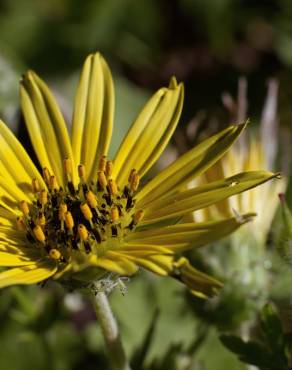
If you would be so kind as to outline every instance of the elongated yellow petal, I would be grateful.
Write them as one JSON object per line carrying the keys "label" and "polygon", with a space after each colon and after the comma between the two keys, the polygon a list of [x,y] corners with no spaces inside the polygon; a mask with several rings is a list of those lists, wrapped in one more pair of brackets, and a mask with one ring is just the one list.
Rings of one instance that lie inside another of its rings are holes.
{"label": "elongated yellow petal", "polygon": [[24,285],[37,283],[45,280],[52,276],[57,270],[56,264],[48,261],[43,262],[34,264],[34,265],[19,267],[7,270],[1,273],[0,274],[0,288],[12,285],[22,284]]}
{"label": "elongated yellow petal", "polygon": [[15,227],[15,214],[0,205],[0,228],[8,228]]}
{"label": "elongated yellow petal", "polygon": [[2,176],[3,172],[1,170],[1,163],[0,166],[0,190],[1,188],[0,193],[4,193],[6,194],[17,202],[19,203],[20,201],[24,200],[29,203],[32,199],[32,193],[27,191],[30,191],[29,187],[26,192],[22,190],[20,186],[25,187],[24,186],[24,184],[19,184],[21,185],[19,186],[7,176],[6,175]]}
{"label": "elongated yellow petal", "polygon": [[174,252],[179,252],[209,244],[222,238],[228,235],[250,220],[255,214],[247,214],[239,216],[216,221],[196,223],[190,223],[174,225],[162,228],[138,232],[129,235],[127,240],[133,242],[143,242],[144,248],[147,252],[147,244],[151,248],[156,244],[166,245],[168,249]]}
{"label": "elongated yellow petal", "polygon": [[99,53],[95,53],[88,56],[84,64],[79,83],[75,99],[75,104],[73,117],[72,138],[72,145],[75,158],[77,164],[82,163],[86,168],[88,177],[92,176],[96,172],[99,159],[107,153],[111,138],[113,125],[114,107],[115,100],[114,93],[114,88],[111,73],[104,59]]}
{"label": "elongated yellow petal", "polygon": [[182,108],[184,92],[182,83],[178,85],[173,78],[169,88],[163,88],[154,94],[145,106],[133,124],[121,145],[115,158],[114,163],[113,175],[117,180],[120,186],[124,185],[128,178],[131,169],[135,168],[141,177],[144,175],[158,158],[169,141],[174,131],[180,116]]}
{"label": "elongated yellow petal", "polygon": [[15,253],[0,252],[0,265],[1,267],[8,266],[23,266],[33,264],[35,264],[37,261],[31,259],[26,257],[14,254]]}
{"label": "elongated yellow petal", "polygon": [[276,174],[264,171],[248,171],[219,181],[217,181],[172,195],[156,201],[149,209],[145,209],[145,215],[141,225],[160,221],[166,219],[182,215],[208,206],[216,203],[233,195],[240,193],[263,183],[279,175]]}
{"label": "elongated yellow petal", "polygon": [[2,202],[13,208],[19,208],[19,202],[25,200],[26,202],[30,202],[31,200],[27,193],[23,192],[20,188],[15,185],[15,183],[11,183],[5,178],[3,178],[0,174],[0,198]]}
{"label": "elongated yellow petal", "polygon": [[182,257],[174,264],[176,271],[173,277],[179,280],[186,285],[192,294],[200,298],[206,298],[211,297],[218,293],[219,289],[222,288],[222,283],[208,275],[196,269],[191,265],[187,259]]}
{"label": "elongated yellow petal", "polygon": [[90,261],[90,262],[96,266],[111,272],[126,276],[130,276],[136,273],[138,269],[137,265],[130,260],[125,256],[117,254],[114,252],[107,252],[106,257],[101,257],[99,258],[95,256],[94,255]]}
{"label": "elongated yellow petal", "polygon": [[24,244],[9,242],[5,242],[1,241],[0,244],[0,248],[1,252],[3,252],[11,254],[22,257],[27,258],[34,261],[35,262],[39,260],[40,260],[41,256],[40,251],[29,247],[26,247],[22,245]]}
{"label": "elongated yellow petal", "polygon": [[63,175],[63,162],[64,158],[70,158],[72,161],[72,171],[73,181],[77,180],[77,170],[75,165],[68,133],[64,119],[56,102],[52,94],[46,84],[32,71],[28,71],[24,76],[21,82],[20,91],[21,103],[29,134],[34,148],[42,167],[47,167],[51,173],[54,173],[60,186],[66,180]]}
{"label": "elongated yellow petal", "polygon": [[197,146],[189,151],[178,159],[159,174],[144,187],[136,196],[137,202],[137,206],[142,208],[151,202],[162,197],[167,194],[173,193],[178,189],[189,183],[194,177],[199,175],[210,167],[223,156],[245,128],[245,124],[231,126],[215,135],[205,140]]}
{"label": "elongated yellow petal", "polygon": [[139,239],[139,237],[135,238],[134,237],[132,242],[130,238],[128,239],[131,241],[124,243],[124,244],[122,248],[119,252],[120,253],[130,254],[138,256],[138,255],[143,257],[144,256],[155,254],[172,254],[172,252],[168,247],[161,245],[156,245],[159,244],[153,245],[149,245],[149,243],[144,243],[143,239]]}
{"label": "elongated yellow petal", "polygon": [[31,180],[36,177],[40,183],[45,186],[43,182],[42,178],[39,172],[31,160],[29,156],[26,151],[8,127],[0,120],[0,155],[1,161],[0,163],[1,175],[7,177],[7,182],[9,183],[13,182],[26,193],[29,186],[30,188]]}
{"label": "elongated yellow petal", "polygon": [[[139,257],[129,254],[128,253],[127,258],[132,261],[136,264],[157,274],[161,276],[166,276],[170,274],[173,268],[173,257],[169,255],[153,254],[155,255],[145,255],[143,259],[143,257]],[[119,254],[123,256],[123,252],[112,252],[114,253],[118,255],[120,255]]]}

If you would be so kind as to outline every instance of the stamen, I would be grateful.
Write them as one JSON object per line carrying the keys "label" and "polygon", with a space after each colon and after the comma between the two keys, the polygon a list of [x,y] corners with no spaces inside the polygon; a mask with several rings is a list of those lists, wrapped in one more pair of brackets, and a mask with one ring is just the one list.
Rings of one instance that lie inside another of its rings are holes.
{"label": "stamen", "polygon": [[140,180],[140,175],[139,177],[138,173],[134,173],[131,178],[130,184],[130,188],[133,192],[137,192],[136,191],[138,188]]}
{"label": "stamen", "polygon": [[49,185],[50,173],[47,167],[44,167],[43,170],[43,177],[47,185],[48,183]]}
{"label": "stamen", "polygon": [[107,176],[110,177],[112,175],[113,169],[113,162],[111,161],[107,161],[106,163],[106,167],[105,171]]}
{"label": "stamen", "polygon": [[60,221],[65,221],[65,215],[67,211],[67,205],[65,203],[61,203],[59,206],[59,211],[58,216]]}
{"label": "stamen", "polygon": [[98,171],[98,182],[100,186],[100,187],[103,191],[106,187],[107,185],[107,180],[104,172],[102,171]]}
{"label": "stamen", "polygon": [[50,250],[49,253],[50,257],[55,260],[60,260],[61,256],[61,255],[60,251],[54,248]]}
{"label": "stamen", "polygon": [[41,226],[41,227],[45,226],[46,222],[46,219],[43,213],[41,213],[37,220],[37,225]]}
{"label": "stamen", "polygon": [[132,179],[135,173],[137,173],[136,169],[132,169],[129,176],[128,181],[130,184],[132,181]]}
{"label": "stamen", "polygon": [[38,179],[34,178],[32,181],[32,187],[33,193],[37,193],[40,189],[40,185]]}
{"label": "stamen", "polygon": [[65,214],[65,223],[68,229],[71,230],[73,229],[74,225],[74,220],[70,211],[67,211]]}
{"label": "stamen", "polygon": [[47,191],[43,189],[39,194],[39,198],[38,196],[39,203],[43,206],[47,204],[48,200],[48,195]]}
{"label": "stamen", "polygon": [[91,211],[87,203],[84,203],[80,205],[80,208],[86,220],[90,221],[91,220],[93,216]]}
{"label": "stamen", "polygon": [[83,164],[79,164],[81,165],[78,165],[78,174],[81,180],[84,181],[85,181],[85,166]]}
{"label": "stamen", "polygon": [[88,238],[88,232],[86,228],[83,224],[79,224],[78,227],[78,232],[79,236],[82,241],[86,241]]}
{"label": "stamen", "polygon": [[95,209],[97,207],[98,203],[96,198],[93,192],[92,191],[88,191],[86,195],[87,202],[89,203],[90,207]]}
{"label": "stamen", "polygon": [[115,180],[111,179],[108,181],[108,185],[109,189],[111,195],[117,195],[118,191],[118,188],[116,183]]}
{"label": "stamen", "polygon": [[114,223],[118,221],[119,219],[119,211],[117,207],[115,206],[111,208],[111,219]]}
{"label": "stamen", "polygon": [[106,170],[106,166],[107,160],[106,162],[106,157],[104,154],[100,159],[99,161],[98,170],[101,171],[105,172]]}
{"label": "stamen", "polygon": [[19,230],[26,231],[26,226],[24,221],[21,217],[17,217],[17,225]]}
{"label": "stamen", "polygon": [[49,189],[52,191],[57,189],[58,188],[57,183],[56,177],[53,174],[51,177],[50,175],[49,185]]}
{"label": "stamen", "polygon": [[29,211],[29,207],[26,201],[24,201],[24,200],[20,202],[20,208],[23,213],[25,216],[29,215],[30,209]]}
{"label": "stamen", "polygon": [[136,224],[142,220],[144,216],[144,211],[142,210],[138,210],[135,214],[133,218],[135,224]]}
{"label": "stamen", "polygon": [[33,229],[33,233],[36,239],[40,242],[44,242],[46,238],[44,233],[42,229],[39,225],[36,225]]}

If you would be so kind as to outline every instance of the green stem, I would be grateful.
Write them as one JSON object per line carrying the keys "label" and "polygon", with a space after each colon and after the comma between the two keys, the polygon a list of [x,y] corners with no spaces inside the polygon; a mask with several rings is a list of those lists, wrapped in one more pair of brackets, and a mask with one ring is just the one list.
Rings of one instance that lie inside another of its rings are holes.
{"label": "green stem", "polygon": [[112,370],[131,370],[130,366],[127,360],[124,349],[122,344],[118,327],[117,323],[115,319],[108,300],[106,294],[103,292],[98,292],[96,294],[91,292],[91,298],[94,309],[102,331],[103,335],[107,348],[108,356],[112,366]]}

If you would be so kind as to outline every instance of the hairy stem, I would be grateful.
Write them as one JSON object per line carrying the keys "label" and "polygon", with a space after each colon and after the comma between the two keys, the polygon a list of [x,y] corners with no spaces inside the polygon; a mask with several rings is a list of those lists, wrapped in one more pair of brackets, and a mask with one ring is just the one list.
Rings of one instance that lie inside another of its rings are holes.
{"label": "hairy stem", "polygon": [[124,349],[122,344],[118,327],[117,323],[110,306],[109,302],[105,293],[103,292],[99,292],[95,293],[91,293],[91,298],[94,309],[96,313],[97,318],[101,327],[103,335],[106,345],[109,359],[113,370],[131,370],[130,366],[127,360]]}

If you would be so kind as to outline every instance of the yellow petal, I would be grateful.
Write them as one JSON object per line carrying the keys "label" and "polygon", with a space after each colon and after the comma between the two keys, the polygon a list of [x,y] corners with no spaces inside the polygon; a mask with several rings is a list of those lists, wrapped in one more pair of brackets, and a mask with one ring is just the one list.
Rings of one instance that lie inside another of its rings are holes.
{"label": "yellow petal", "polygon": [[114,88],[111,73],[106,62],[99,53],[95,53],[88,56],[84,64],[81,75],[76,95],[74,112],[73,116],[72,139],[72,145],[76,163],[82,163],[86,168],[86,173],[88,177],[93,177],[97,169],[98,162],[101,156],[107,154],[111,138],[113,123],[115,96],[114,98]]}
{"label": "yellow petal", "polygon": [[122,143],[114,160],[114,170],[113,175],[117,180],[121,187],[126,183],[131,169],[135,168],[142,177],[151,167],[158,158],[168,143],[176,127],[181,113],[183,101],[184,92],[182,84],[177,85],[175,79],[173,79],[169,88],[162,88],[152,96],[132,125],[128,133]]}
{"label": "yellow petal", "polygon": [[5,176],[7,173],[7,179],[8,183],[13,182],[22,189],[27,191],[28,186],[30,189],[31,182],[33,178],[37,178],[42,185],[45,186],[42,178],[39,172],[31,160],[29,156],[26,151],[21,144],[7,126],[0,120],[0,159],[1,157],[0,167],[2,176]]}
{"label": "yellow petal", "polygon": [[15,214],[0,205],[0,228],[5,227],[11,228],[12,226],[14,229],[15,225]]}
{"label": "yellow petal", "polygon": [[108,251],[106,256],[108,257],[99,257],[93,256],[90,262],[96,266],[111,272],[117,273],[117,274],[126,276],[130,276],[136,273],[138,269],[137,265],[124,256],[119,255],[114,252],[112,252]]}
{"label": "yellow petal", "polygon": [[[143,258],[144,257],[137,257],[130,254],[129,253],[128,258],[136,264],[157,274],[161,276],[165,276],[169,275],[172,270],[173,258],[172,256],[166,255],[161,255],[157,254],[153,255],[147,255]],[[118,252],[114,252],[117,253],[118,255]]]}
{"label": "yellow petal", "polygon": [[22,284],[26,285],[30,284],[34,284],[45,280],[52,276],[57,270],[56,264],[48,261],[43,262],[32,265],[15,268],[7,270],[1,273],[0,274],[0,288],[12,285]]}
{"label": "yellow petal", "polygon": [[216,221],[196,223],[190,223],[167,226],[167,227],[152,229],[154,230],[149,229],[145,231],[131,233],[126,239],[128,243],[143,242],[143,249],[147,251],[147,246],[150,248],[157,244],[166,245],[170,251],[179,252],[209,244],[222,238],[228,235],[250,220],[255,214],[252,213]]}
{"label": "yellow petal", "polygon": [[0,251],[0,265],[1,267],[6,266],[23,266],[33,264],[37,263],[36,262],[36,261],[29,258],[11,253],[4,252]]}
{"label": "yellow petal", "polygon": [[42,166],[48,168],[56,177],[59,184],[63,184],[65,180],[63,173],[63,161],[66,157],[71,159],[72,163],[72,171],[73,181],[77,180],[77,169],[75,165],[68,133],[64,119],[56,102],[52,94],[46,84],[32,71],[28,71],[24,76],[21,82],[20,91],[21,103],[29,134],[37,156]]}
{"label": "yellow petal", "polygon": [[136,196],[137,202],[137,206],[142,208],[144,207],[153,201],[162,197],[167,194],[173,193],[178,189],[189,183],[194,177],[199,175],[210,167],[223,156],[238,137],[246,125],[243,124],[231,126],[215,135],[205,140],[197,146],[189,151],[178,159],[159,174],[144,187]]}
{"label": "yellow petal", "polygon": [[160,221],[166,219],[176,217],[209,206],[229,197],[247,190],[259,185],[279,175],[264,171],[249,171],[218,181],[217,181],[172,195],[155,201],[149,209],[145,209],[145,215],[141,225]]}
{"label": "yellow petal", "polygon": [[196,269],[191,265],[187,259],[182,257],[175,264],[176,271],[173,277],[179,280],[186,285],[192,294],[198,297],[202,298],[206,298],[211,297],[218,293],[219,289],[223,287],[222,283],[208,275]]}
{"label": "yellow petal", "polygon": [[132,237],[133,241],[129,238],[131,240],[128,242],[124,243],[122,249],[119,250],[119,253],[134,255],[144,257],[148,255],[159,254],[171,254],[172,252],[170,249],[165,246],[156,244],[156,245],[151,245],[146,241],[144,244],[144,240],[137,237],[136,239]]}

